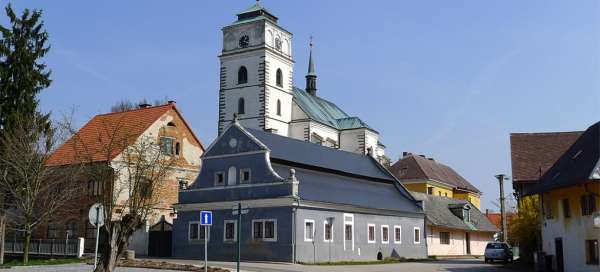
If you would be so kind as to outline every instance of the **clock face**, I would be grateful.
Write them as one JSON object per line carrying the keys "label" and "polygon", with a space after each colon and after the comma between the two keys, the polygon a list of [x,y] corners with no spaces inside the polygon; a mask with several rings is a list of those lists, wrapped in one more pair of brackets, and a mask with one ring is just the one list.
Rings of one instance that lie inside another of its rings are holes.
{"label": "clock face", "polygon": [[248,35],[244,35],[240,37],[239,41],[239,45],[241,48],[245,48],[249,46],[249,37]]}

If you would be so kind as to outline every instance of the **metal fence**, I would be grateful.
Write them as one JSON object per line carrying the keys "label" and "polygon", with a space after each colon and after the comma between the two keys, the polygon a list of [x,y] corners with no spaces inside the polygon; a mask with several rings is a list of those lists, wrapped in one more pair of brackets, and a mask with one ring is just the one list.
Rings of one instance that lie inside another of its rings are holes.
{"label": "metal fence", "polygon": [[[30,240],[29,253],[31,255],[44,256],[81,257],[83,254],[83,249],[84,241],[82,237],[77,239],[62,240],[50,239]],[[23,254],[24,244],[24,240],[5,240],[5,253],[8,254],[18,255]]]}

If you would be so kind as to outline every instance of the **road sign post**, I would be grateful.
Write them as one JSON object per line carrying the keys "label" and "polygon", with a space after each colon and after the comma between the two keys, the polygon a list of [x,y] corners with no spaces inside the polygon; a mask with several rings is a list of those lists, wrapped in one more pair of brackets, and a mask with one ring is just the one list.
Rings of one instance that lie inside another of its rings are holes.
{"label": "road sign post", "polygon": [[207,249],[209,228],[212,224],[212,212],[210,211],[201,211],[200,215],[201,221],[200,219],[200,223],[204,228],[204,251],[205,255],[204,270],[205,272],[209,271],[207,269]]}
{"label": "road sign post", "polygon": [[94,271],[97,267],[98,252],[99,240],[99,231],[100,227],[104,225],[104,209],[102,204],[100,203],[95,203],[95,204],[91,206],[88,214],[89,220],[90,223],[96,226],[96,239],[95,248],[94,267]]}
{"label": "road sign post", "polygon": [[241,248],[241,235],[242,223],[241,225],[242,214],[247,214],[248,212],[248,207],[247,205],[243,205],[239,202],[238,204],[232,207],[232,213],[233,215],[237,215],[237,249],[236,259],[237,265],[237,272],[241,271],[240,270]]}

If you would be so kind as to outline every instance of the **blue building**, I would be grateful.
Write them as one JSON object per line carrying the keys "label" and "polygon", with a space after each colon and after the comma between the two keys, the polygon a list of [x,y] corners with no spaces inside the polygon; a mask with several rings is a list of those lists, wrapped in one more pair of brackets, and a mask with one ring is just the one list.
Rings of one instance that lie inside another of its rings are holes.
{"label": "blue building", "polygon": [[[373,156],[372,152],[363,155],[331,148],[261,130],[245,128],[234,118],[202,156],[202,164],[200,174],[195,182],[179,192],[179,204],[175,205],[177,216],[173,225],[173,256],[183,258],[204,258],[204,230],[199,225],[201,209],[213,211],[213,224],[208,233],[209,260],[235,261],[237,238],[241,241],[241,260],[296,262],[307,263],[346,260],[374,260],[387,257],[425,258],[427,254],[423,211],[419,203]],[[248,207],[248,213],[243,215],[240,226],[232,212],[239,203]],[[241,228],[241,238],[237,234],[237,227]]]}

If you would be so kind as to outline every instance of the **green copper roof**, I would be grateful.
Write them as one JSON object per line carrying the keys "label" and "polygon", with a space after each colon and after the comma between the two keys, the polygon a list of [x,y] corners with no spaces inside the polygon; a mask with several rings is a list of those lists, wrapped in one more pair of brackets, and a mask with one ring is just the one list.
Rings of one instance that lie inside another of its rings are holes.
{"label": "green copper roof", "polygon": [[246,13],[249,13],[261,10],[267,11],[268,12],[265,8],[260,5],[258,1],[255,4],[243,11],[238,14],[238,15]]}
{"label": "green copper roof", "polygon": [[333,127],[340,130],[360,128],[366,128],[372,130],[368,125],[359,118],[350,116],[333,103],[316,96],[311,95],[305,91],[294,86],[293,91],[294,100],[303,111],[312,119],[319,122]]}
{"label": "green copper roof", "polygon": [[232,24],[234,25],[244,23],[252,21],[256,21],[258,19],[268,19],[276,23],[278,19],[271,13],[265,8],[260,5],[258,1],[255,4],[243,11],[237,14],[238,20]]}
{"label": "green copper roof", "polygon": [[312,45],[311,47],[309,57],[309,62],[308,71],[307,75],[312,76],[316,76],[314,64],[312,54]]}

